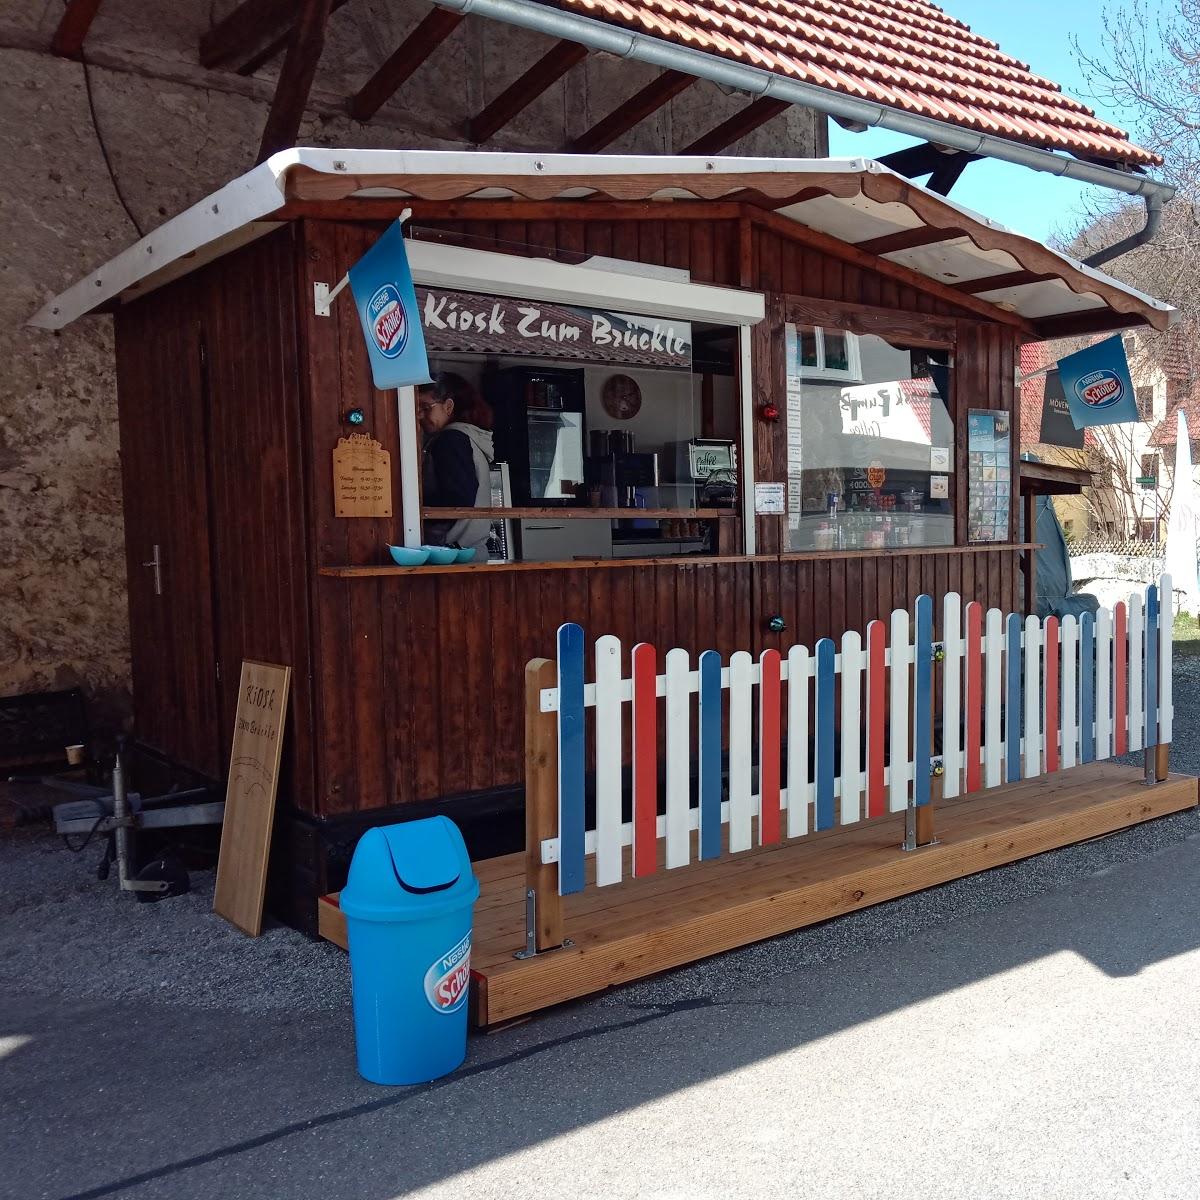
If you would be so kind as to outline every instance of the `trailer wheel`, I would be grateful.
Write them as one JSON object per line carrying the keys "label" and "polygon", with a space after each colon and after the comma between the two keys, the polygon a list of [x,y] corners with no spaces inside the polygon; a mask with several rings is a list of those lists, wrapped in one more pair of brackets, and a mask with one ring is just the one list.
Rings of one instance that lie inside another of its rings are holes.
{"label": "trailer wheel", "polygon": [[160,892],[139,891],[135,893],[139,901],[145,903],[156,902],[165,898],[185,894],[190,890],[190,881],[187,871],[178,860],[168,857],[163,857],[151,861],[142,867],[135,878],[140,881],[163,881],[167,883],[167,888]]}

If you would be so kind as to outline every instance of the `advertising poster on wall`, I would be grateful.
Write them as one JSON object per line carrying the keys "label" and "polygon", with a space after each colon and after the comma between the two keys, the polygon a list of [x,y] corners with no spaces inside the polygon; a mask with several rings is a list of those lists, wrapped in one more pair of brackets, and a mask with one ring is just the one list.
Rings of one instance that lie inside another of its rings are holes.
{"label": "advertising poster on wall", "polygon": [[968,540],[977,543],[1000,543],[1008,541],[1012,498],[1012,451],[1010,414],[1002,410],[970,409],[968,415]]}

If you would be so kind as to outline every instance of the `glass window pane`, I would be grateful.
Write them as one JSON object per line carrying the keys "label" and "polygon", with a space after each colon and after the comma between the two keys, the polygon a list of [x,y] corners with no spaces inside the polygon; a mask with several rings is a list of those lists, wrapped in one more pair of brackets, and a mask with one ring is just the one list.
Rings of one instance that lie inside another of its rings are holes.
{"label": "glass window pane", "polygon": [[[789,403],[789,549],[794,551],[879,549],[927,545],[948,545],[954,543],[954,428],[949,409],[950,367],[947,353],[898,347],[874,335],[857,336],[856,381],[802,376],[791,385],[799,388],[798,403]],[[851,370],[850,334],[825,329],[825,369]]]}
{"label": "glass window pane", "polygon": [[817,346],[817,331],[811,326],[800,326],[799,331],[799,364],[803,367],[816,368],[819,364]]}
{"label": "glass window pane", "polygon": [[844,332],[837,330],[823,329],[824,340],[825,360],[824,366],[827,370],[848,371],[850,367],[847,336]]}

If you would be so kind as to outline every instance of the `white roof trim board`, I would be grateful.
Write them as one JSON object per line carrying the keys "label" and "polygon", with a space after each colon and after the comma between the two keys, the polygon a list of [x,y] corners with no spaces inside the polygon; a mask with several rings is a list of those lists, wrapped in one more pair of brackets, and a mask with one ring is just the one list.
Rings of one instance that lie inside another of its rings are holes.
{"label": "white roof trim board", "polygon": [[1170,306],[904,178],[868,159],[797,160],[729,157],[686,157],[296,148],[278,153],[167,222],[48,302],[29,321],[35,327],[59,330],[85,314],[137,297],[275,228],[282,205],[314,197],[347,199],[377,197],[570,199],[600,192],[615,199],[729,199],[748,188],[782,200],[813,186],[824,191],[778,209],[777,215],[852,244],[930,224],[964,231],[962,237],[885,256],[939,283],[954,285],[1029,269],[1055,278],[977,295],[1031,321],[1112,309],[1165,329],[1177,312]]}

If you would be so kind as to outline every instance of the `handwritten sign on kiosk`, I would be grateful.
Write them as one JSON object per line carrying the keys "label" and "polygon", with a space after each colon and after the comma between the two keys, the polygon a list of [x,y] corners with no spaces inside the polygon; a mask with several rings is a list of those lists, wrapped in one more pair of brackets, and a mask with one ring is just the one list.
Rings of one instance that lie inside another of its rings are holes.
{"label": "handwritten sign on kiosk", "polygon": [[290,681],[290,667],[244,660],[241,671],[213,908],[215,912],[251,936],[258,936],[261,930],[270,838],[273,822]]}
{"label": "handwritten sign on kiosk", "polygon": [[390,517],[392,513],[392,493],[390,453],[377,441],[365,434],[354,434],[349,437],[340,438],[333,452],[333,474],[335,513],[336,517]]}

